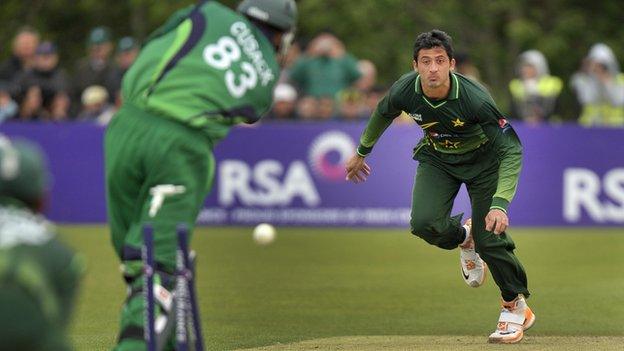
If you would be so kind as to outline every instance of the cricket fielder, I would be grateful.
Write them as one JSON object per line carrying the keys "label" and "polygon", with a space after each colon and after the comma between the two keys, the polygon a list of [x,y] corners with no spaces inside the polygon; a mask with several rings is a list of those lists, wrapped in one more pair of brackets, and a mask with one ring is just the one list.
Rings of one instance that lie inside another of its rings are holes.
{"label": "cricket fielder", "polygon": [[84,271],[83,260],[56,239],[52,225],[38,214],[42,207],[47,185],[47,170],[41,153],[35,145],[24,140],[10,140],[0,134],[0,317],[0,349],[18,351],[71,350],[66,334],[80,277]]}
{"label": "cricket fielder", "polygon": [[[414,157],[419,163],[414,183],[411,217],[411,232],[430,244],[449,250],[459,246],[462,274],[468,286],[477,287],[483,284],[488,268],[501,291],[503,308],[496,329],[489,337],[489,341],[496,343],[516,343],[522,339],[525,330],[532,326],[535,316],[524,301],[529,295],[525,270],[514,253],[515,245],[506,230],[508,225],[507,208],[515,193],[521,166],[522,148],[517,135],[501,113],[488,93],[481,85],[453,71],[455,63],[451,39],[446,33],[438,30],[419,34],[414,47],[413,71],[403,76],[393,84],[388,94],[379,102],[362,135],[356,153],[347,164],[347,179],[357,183],[365,180],[372,172],[365,159],[383,132],[403,110],[407,113],[423,128],[424,136],[414,149]],[[461,215],[450,217],[452,205],[462,183],[466,185],[471,200],[472,216],[462,227]]]}
{"label": "cricket fielder", "polygon": [[[170,291],[173,285],[176,251],[175,225],[183,222],[192,229],[203,202],[211,187],[215,166],[212,149],[228,134],[231,127],[240,123],[254,123],[271,107],[273,89],[279,77],[278,55],[287,49],[292,38],[296,20],[296,5],[294,0],[245,0],[240,3],[236,12],[214,1],[204,1],[176,13],[160,28],[148,38],[137,59],[123,79],[122,88],[123,105],[108,127],[105,138],[105,154],[108,214],[113,246],[123,265],[123,274],[128,286],[128,295],[121,314],[121,328],[116,350],[145,350],[143,325],[144,321],[143,279],[140,248],[142,244],[141,228],[147,222],[152,223],[154,230],[156,282]],[[154,218],[149,217],[151,200],[150,189],[168,185],[183,187],[184,191],[166,198]]]}

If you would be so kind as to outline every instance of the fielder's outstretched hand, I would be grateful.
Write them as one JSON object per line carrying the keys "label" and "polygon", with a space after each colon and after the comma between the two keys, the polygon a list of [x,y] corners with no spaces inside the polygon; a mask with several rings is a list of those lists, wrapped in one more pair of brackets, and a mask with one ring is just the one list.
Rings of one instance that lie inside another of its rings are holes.
{"label": "fielder's outstretched hand", "polygon": [[356,183],[364,182],[371,173],[371,169],[369,165],[365,162],[365,158],[357,154],[356,154],[347,161],[346,166],[346,180]]}
{"label": "fielder's outstretched hand", "polygon": [[485,229],[488,231],[493,231],[497,235],[501,234],[506,230],[509,225],[508,215],[503,211],[499,209],[491,209],[487,215],[485,219],[486,225]]}

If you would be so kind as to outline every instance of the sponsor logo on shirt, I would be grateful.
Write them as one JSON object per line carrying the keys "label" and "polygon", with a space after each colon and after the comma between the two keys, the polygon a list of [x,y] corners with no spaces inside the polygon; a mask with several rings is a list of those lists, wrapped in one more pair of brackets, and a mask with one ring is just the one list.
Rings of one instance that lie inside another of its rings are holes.
{"label": "sponsor logo on shirt", "polygon": [[422,115],[417,113],[408,113],[409,116],[416,121],[421,121],[422,123]]}
{"label": "sponsor logo on shirt", "polygon": [[460,135],[456,134],[443,133],[441,134],[433,131],[429,131],[428,134],[430,137],[435,138],[460,138]]}
{"label": "sponsor logo on shirt", "polygon": [[439,144],[443,146],[446,148],[452,149],[456,149],[460,146],[461,142],[459,141],[451,141],[447,139],[443,142]]}

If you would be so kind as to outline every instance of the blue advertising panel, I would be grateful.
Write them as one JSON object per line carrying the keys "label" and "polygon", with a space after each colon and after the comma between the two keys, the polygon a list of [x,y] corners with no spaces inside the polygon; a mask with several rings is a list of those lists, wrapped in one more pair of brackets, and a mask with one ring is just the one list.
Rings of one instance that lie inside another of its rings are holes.
{"label": "blue advertising panel", "polygon": [[[353,184],[345,181],[344,164],[353,152],[364,124],[336,123],[318,124],[270,124],[236,128],[215,150],[217,162],[214,187],[197,219],[200,224],[248,225],[269,222],[280,225],[379,226],[407,227],[409,222],[411,193],[417,162],[412,159],[412,149],[423,133],[417,126],[409,124],[393,125],[386,131],[368,159],[373,173],[365,183]],[[572,125],[532,127],[515,124],[524,147],[523,167],[517,194],[509,209],[511,224],[518,226],[623,225],[624,219],[624,129],[588,129]],[[103,156],[102,147],[104,128],[87,123],[41,124],[29,123],[11,123],[0,126],[0,131],[9,135],[26,137],[39,143],[48,155],[53,182],[47,215],[53,220],[68,223],[94,223],[106,221]],[[470,215],[470,202],[463,188],[455,202],[454,213],[464,212]]]}

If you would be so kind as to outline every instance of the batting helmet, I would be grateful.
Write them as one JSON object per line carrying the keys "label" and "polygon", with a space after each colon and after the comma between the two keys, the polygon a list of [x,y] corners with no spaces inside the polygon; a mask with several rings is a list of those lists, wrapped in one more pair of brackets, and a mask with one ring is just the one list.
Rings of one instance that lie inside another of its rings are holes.
{"label": "batting helmet", "polygon": [[12,141],[4,135],[0,135],[0,198],[6,198],[18,200],[30,206],[34,206],[40,203],[47,188],[48,177],[46,164],[43,154],[37,145],[31,142],[19,139]]}

